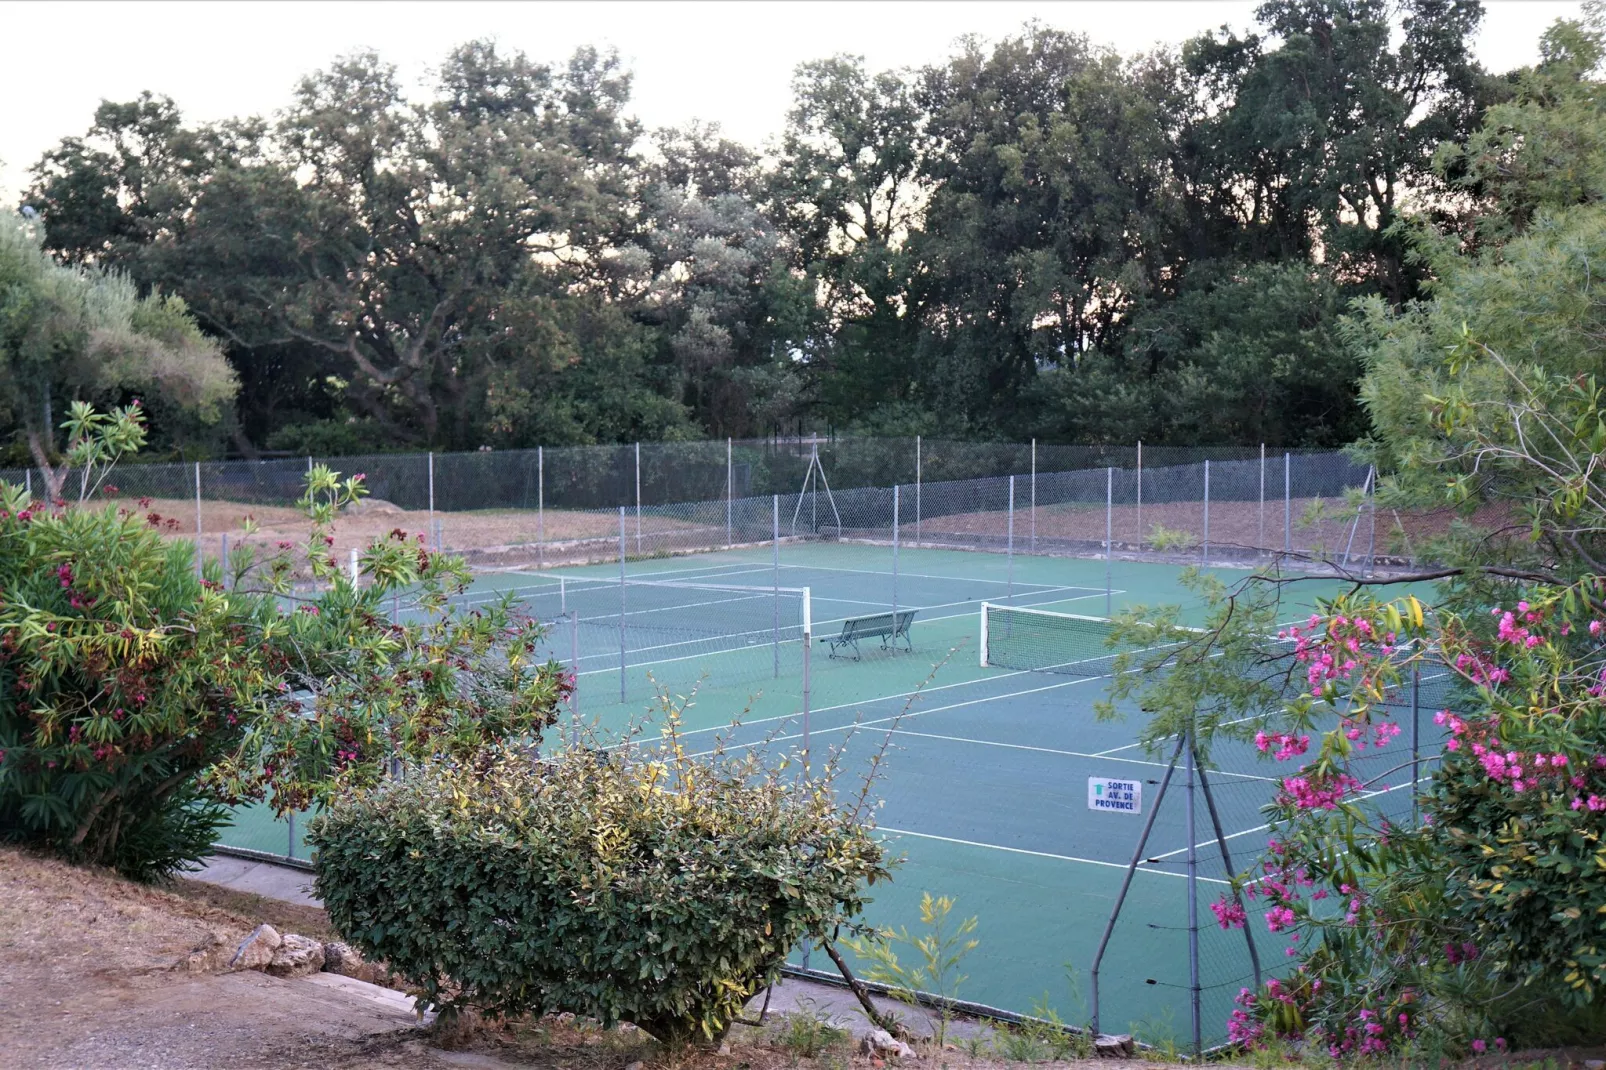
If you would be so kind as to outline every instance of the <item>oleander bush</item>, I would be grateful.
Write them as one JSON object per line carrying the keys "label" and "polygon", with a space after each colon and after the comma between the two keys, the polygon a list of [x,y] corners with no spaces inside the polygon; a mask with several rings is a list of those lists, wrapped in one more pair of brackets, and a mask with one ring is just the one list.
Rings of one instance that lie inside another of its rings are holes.
{"label": "oleander bush", "polygon": [[[263,555],[244,548],[197,571],[193,544],[163,535],[174,523],[149,511],[106,506],[35,500],[21,487],[0,483],[0,838],[42,846],[72,860],[111,866],[136,880],[164,876],[206,855],[231,802],[269,798],[281,811],[315,804],[342,787],[376,783],[392,758],[474,753],[491,741],[539,739],[571,684],[557,666],[534,661],[537,626],[500,602],[460,612],[453,598],[470,580],[460,561],[427,550],[399,531],[365,549],[355,581],[328,552],[334,515],[362,493],[362,480],[319,468],[308,474],[306,545]],[[96,492],[118,457],[143,443],[143,416],[137,404],[105,415],[74,405],[70,461]],[[388,611],[405,596],[409,621],[391,622]]]}
{"label": "oleander bush", "polygon": [[665,1043],[716,1042],[752,995],[776,980],[785,957],[803,938],[826,936],[861,913],[867,885],[888,876],[883,851],[861,813],[836,802],[828,774],[805,782],[788,762],[767,762],[763,755],[689,757],[679,745],[679,712],[668,700],[662,745],[624,749],[571,746],[540,760],[518,750],[497,749],[472,762],[436,761],[374,791],[343,796],[311,824],[309,840],[317,849],[317,889],[335,926],[367,955],[386,961],[420,991],[424,1000],[450,1014],[471,1006],[485,1014],[572,1012],[608,1023],[630,1021]]}

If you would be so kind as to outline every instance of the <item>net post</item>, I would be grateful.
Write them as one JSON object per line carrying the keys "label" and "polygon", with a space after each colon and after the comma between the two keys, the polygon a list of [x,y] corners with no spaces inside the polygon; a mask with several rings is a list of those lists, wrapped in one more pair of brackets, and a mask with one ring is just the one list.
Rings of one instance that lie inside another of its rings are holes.
{"label": "net post", "polygon": [[1037,479],[1037,445],[1034,437],[1031,441],[1030,493],[1030,548],[1029,552],[1033,554],[1037,553],[1037,535],[1036,531],[1037,509],[1036,483]]}
{"label": "net post", "polygon": [[1195,800],[1195,751],[1193,741],[1193,728],[1191,721],[1184,735],[1186,755],[1185,806],[1188,832],[1187,865],[1188,953],[1189,965],[1191,1034],[1196,1060],[1202,1055],[1201,991],[1199,968],[1198,918],[1197,888],[1198,870]]}
{"label": "net post", "polygon": [[1259,472],[1259,497],[1257,551],[1264,551],[1265,545],[1265,488],[1266,464],[1265,443],[1260,443]]}
{"label": "net post", "polygon": [[1007,579],[1006,596],[1009,602],[1013,602],[1013,555],[1014,533],[1015,503],[1015,476],[1011,475],[1008,482],[1007,556]]}
{"label": "net post", "polygon": [[626,516],[625,505],[618,506],[619,540],[619,569],[621,598],[620,603],[619,630],[620,701],[625,703],[627,686],[626,620],[627,606],[626,561]]}
{"label": "net post", "polygon": [[811,710],[810,710],[812,626],[811,588],[803,587],[802,595],[803,658],[802,701],[803,767],[805,781],[809,780],[811,757],[810,733],[811,729]]}
{"label": "net post", "polygon": [[1209,530],[1210,514],[1210,462],[1207,458],[1204,462],[1203,491],[1203,534],[1201,567],[1208,567],[1210,536]]}
{"label": "net post", "polygon": [[892,612],[896,615],[898,608],[899,539],[900,517],[900,488],[896,483],[893,488],[892,533],[892,573],[891,604]]}
{"label": "net post", "polygon": [[1106,617],[1113,617],[1113,585],[1112,580],[1113,556],[1113,466],[1108,466],[1107,471],[1106,522],[1105,556],[1106,566]]}
{"label": "net post", "polygon": [[639,441],[635,443],[634,452],[635,482],[635,533],[636,552],[639,557],[642,550],[642,518],[641,514],[642,506],[641,483],[641,447]]}
{"label": "net post", "polygon": [[916,478],[915,482],[916,496],[916,519],[915,523],[916,545],[921,545],[923,512],[922,491],[923,484],[922,463],[922,437],[917,434],[916,439]]}
{"label": "net post", "polygon": [[990,667],[988,658],[990,637],[989,624],[989,610],[992,604],[984,601],[981,605],[979,652],[979,663],[982,668]]}
{"label": "net post", "polygon": [[733,441],[731,437],[727,437],[727,492],[726,501],[727,537],[726,544],[727,548],[733,545],[733,506],[734,484],[733,451]]}
{"label": "net post", "polygon": [[1168,787],[1173,777],[1184,743],[1180,739],[1172,755],[1128,866],[1091,966],[1091,1032],[1096,1035],[1100,1032],[1099,974],[1101,963],[1137,868],[1143,858],[1146,847]]}
{"label": "net post", "polygon": [[1284,522],[1284,555],[1291,553],[1291,452],[1285,452],[1284,461]]}
{"label": "net post", "polygon": [[[359,561],[359,551],[355,546],[349,549],[349,574],[351,582],[354,587],[358,584],[360,572]],[[225,561],[227,556],[227,536],[225,535],[223,544]]]}
{"label": "net post", "polygon": [[772,496],[772,578],[773,596],[772,600],[773,616],[772,647],[775,679],[779,677],[779,498],[778,493]]}
{"label": "net post", "polygon": [[538,568],[544,568],[544,447],[538,446],[537,452],[538,466],[538,529],[537,534]]}

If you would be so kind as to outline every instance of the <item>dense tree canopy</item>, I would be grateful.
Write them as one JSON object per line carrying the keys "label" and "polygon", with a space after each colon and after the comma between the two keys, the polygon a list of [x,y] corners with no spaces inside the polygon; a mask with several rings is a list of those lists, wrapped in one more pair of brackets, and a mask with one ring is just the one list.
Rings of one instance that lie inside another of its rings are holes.
{"label": "dense tree canopy", "polygon": [[[64,265],[118,270],[139,292],[175,296],[224,355],[240,387],[235,404],[200,435],[153,413],[153,442],[216,453],[520,446],[773,433],[808,428],[1058,440],[1334,445],[1362,434],[1361,359],[1337,328],[1356,298],[1401,310],[1436,277],[1434,259],[1413,253],[1411,229],[1429,223],[1468,242],[1502,242],[1531,223],[1539,203],[1591,201],[1598,145],[1580,124],[1600,108],[1598,40],[1580,24],[1559,24],[1533,68],[1495,78],[1471,58],[1482,9],[1462,0],[1267,0],[1251,30],[1209,33],[1175,49],[1124,58],[1080,36],[1033,24],[993,42],[971,37],[922,70],[874,71],[847,54],[800,65],[782,135],[761,150],[735,143],[710,124],[647,132],[631,117],[631,78],[615,56],[587,48],[554,65],[481,41],[451,49],[424,93],[409,95],[381,56],[348,55],[300,81],[279,113],[195,125],[159,94],[101,105],[84,135],[65,138],[38,161],[22,203],[43,221],[46,248]],[[18,461],[27,425],[11,410],[0,421]]]}

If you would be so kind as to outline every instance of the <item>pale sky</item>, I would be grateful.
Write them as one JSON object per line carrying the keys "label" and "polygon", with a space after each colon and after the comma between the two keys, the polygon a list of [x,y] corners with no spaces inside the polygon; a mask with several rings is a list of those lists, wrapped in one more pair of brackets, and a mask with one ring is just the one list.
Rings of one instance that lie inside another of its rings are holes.
{"label": "pale sky", "polygon": [[[1037,0],[860,2],[498,2],[160,2],[0,2],[0,168],[0,203],[14,204],[31,165],[63,136],[83,134],[100,99],[129,100],[145,89],[173,97],[189,121],[271,113],[288,102],[294,81],[347,51],[373,47],[414,85],[457,43],[486,36],[543,62],[560,62],[581,44],[616,47],[635,75],[632,107],[649,129],[699,119],[720,123],[727,134],[756,146],[780,131],[789,102],[789,76],[799,62],[843,52],[865,56],[872,69],[919,66],[947,56],[955,39],[968,32],[999,39],[1034,19],[1130,54],[1227,24],[1241,30],[1252,25],[1253,0]],[[1488,68],[1502,71],[1534,61],[1539,34],[1558,17],[1576,17],[1578,0],[1486,0],[1487,13],[1476,51]]]}

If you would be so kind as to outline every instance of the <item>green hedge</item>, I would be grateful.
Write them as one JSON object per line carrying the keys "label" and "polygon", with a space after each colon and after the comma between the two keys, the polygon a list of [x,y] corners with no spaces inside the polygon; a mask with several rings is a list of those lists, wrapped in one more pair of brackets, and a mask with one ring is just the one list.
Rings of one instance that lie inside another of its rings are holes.
{"label": "green hedge", "polygon": [[886,876],[881,845],[863,825],[833,802],[829,784],[800,785],[793,771],[765,770],[756,759],[688,759],[672,738],[663,750],[613,753],[576,748],[541,762],[509,753],[490,757],[472,768],[437,765],[372,793],[344,798],[312,823],[308,840],[317,850],[317,888],[336,927],[368,956],[384,959],[422,992],[427,1002],[451,1012],[469,1005],[492,1015],[570,1011],[606,1022],[631,1021],[662,1041],[717,1040],[753,994],[774,981],[790,948],[861,912],[864,885]]}

